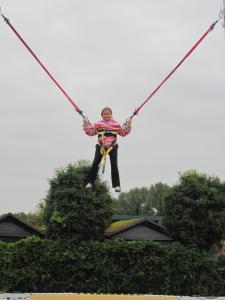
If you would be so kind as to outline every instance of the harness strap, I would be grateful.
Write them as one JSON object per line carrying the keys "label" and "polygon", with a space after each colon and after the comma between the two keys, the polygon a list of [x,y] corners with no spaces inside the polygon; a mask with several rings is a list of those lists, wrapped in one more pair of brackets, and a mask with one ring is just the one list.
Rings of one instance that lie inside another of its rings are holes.
{"label": "harness strap", "polygon": [[99,131],[97,132],[98,134],[98,138],[101,138],[105,136],[106,137],[111,137],[109,136],[117,137],[117,132],[115,131]]}
{"label": "harness strap", "polygon": [[100,164],[101,165],[102,163],[102,174],[104,174],[107,160],[107,155],[112,151],[114,147],[117,143],[115,140],[114,144],[113,142],[110,147],[106,149],[105,148],[102,143],[100,146],[101,146],[100,150],[101,156],[102,154],[102,158]]}

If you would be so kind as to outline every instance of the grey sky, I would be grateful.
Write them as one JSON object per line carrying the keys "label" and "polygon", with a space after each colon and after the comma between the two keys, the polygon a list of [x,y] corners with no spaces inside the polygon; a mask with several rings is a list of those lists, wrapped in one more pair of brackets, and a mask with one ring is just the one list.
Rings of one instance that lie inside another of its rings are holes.
{"label": "grey sky", "polygon": [[[42,61],[93,122],[99,119],[101,108],[106,105],[112,107],[115,119],[122,123],[148,96],[156,86],[172,69],[218,16],[220,7],[222,1],[218,0],[89,0],[41,0],[37,1],[23,0],[1,0],[1,6],[4,13]],[[225,181],[225,141],[224,137],[225,119],[225,45],[223,29],[220,22],[178,70],[134,119],[132,133],[125,138],[119,138],[119,165],[122,189],[126,191],[135,187],[149,186],[159,181],[174,185],[178,178],[178,173],[191,169],[217,176]],[[23,211],[33,211],[40,200],[44,198],[48,189],[48,179],[54,175],[55,169],[81,159],[93,159],[96,138],[85,136],[81,128],[82,120],[68,101],[48,78],[5,23],[1,19],[0,26],[0,55],[1,59],[0,86],[1,93],[0,126],[0,143],[1,147],[0,166],[1,205],[0,213]],[[108,162],[105,179],[110,182],[110,167]]]}

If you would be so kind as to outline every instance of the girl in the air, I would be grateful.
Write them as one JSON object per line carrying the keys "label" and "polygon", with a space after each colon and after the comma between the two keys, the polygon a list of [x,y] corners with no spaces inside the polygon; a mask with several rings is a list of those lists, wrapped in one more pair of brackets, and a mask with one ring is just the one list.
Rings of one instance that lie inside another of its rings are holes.
{"label": "girl in the air", "polygon": [[115,188],[115,192],[121,192],[119,174],[117,158],[118,147],[117,140],[117,134],[123,137],[130,133],[131,129],[131,125],[132,119],[130,118],[127,119],[125,124],[121,125],[114,120],[112,115],[112,111],[110,107],[104,107],[101,112],[102,120],[98,121],[93,125],[91,125],[88,119],[84,117],[83,124],[83,128],[86,134],[90,136],[98,135],[98,143],[96,146],[95,156],[89,174],[88,173],[86,188],[88,189],[92,187],[97,176],[98,171],[100,162],[104,159],[103,169],[105,164],[108,153],[110,157],[111,169],[112,187]]}

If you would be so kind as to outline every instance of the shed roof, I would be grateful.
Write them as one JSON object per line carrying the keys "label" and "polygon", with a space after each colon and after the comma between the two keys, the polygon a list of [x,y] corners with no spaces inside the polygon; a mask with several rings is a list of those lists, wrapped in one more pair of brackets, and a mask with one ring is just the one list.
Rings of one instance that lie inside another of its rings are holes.
{"label": "shed roof", "polygon": [[0,227],[2,223],[9,222],[15,223],[16,225],[21,227],[25,229],[29,232],[36,235],[43,236],[44,236],[44,233],[40,230],[35,227],[31,224],[17,217],[13,214],[12,213],[8,213],[1,216],[0,217]]}
{"label": "shed roof", "polygon": [[138,226],[144,226],[142,225],[149,227],[153,230],[168,237],[168,240],[173,240],[173,238],[169,235],[164,227],[154,222],[148,221],[149,220],[138,219],[134,219],[132,220],[123,220],[112,223],[105,231],[105,235],[108,237],[112,237],[126,231]]}

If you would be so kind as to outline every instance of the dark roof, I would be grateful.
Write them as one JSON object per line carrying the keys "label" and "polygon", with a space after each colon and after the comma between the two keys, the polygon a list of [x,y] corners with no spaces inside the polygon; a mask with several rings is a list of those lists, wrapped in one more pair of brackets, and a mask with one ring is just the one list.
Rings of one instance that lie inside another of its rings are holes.
{"label": "dark roof", "polygon": [[173,240],[173,238],[169,235],[164,227],[154,222],[148,221],[149,220],[137,219],[134,219],[130,220],[123,220],[112,223],[105,231],[105,236],[110,237],[111,237],[118,234],[123,232],[140,225],[145,225],[149,227],[157,232],[161,233],[167,236],[169,240]]}
{"label": "dark roof", "polygon": [[44,233],[40,230],[35,227],[31,224],[17,217],[13,214],[12,213],[8,213],[1,216],[0,217],[0,224],[6,221],[12,221],[18,225],[24,228],[30,232],[36,235],[43,236],[44,236]]}

